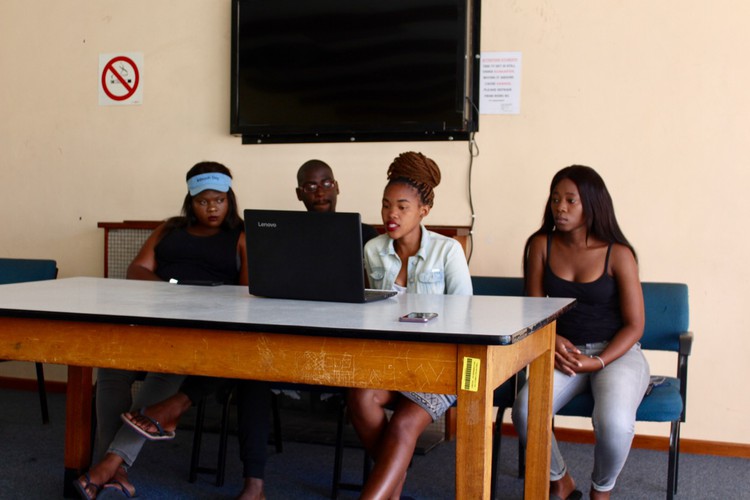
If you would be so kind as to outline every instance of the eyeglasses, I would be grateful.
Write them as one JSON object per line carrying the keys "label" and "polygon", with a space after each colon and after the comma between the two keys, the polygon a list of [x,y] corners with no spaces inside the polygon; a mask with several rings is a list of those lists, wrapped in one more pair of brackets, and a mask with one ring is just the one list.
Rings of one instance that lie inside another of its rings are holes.
{"label": "eyeglasses", "polygon": [[313,182],[304,183],[301,187],[302,191],[308,193],[314,193],[320,188],[324,190],[328,190],[332,189],[335,185],[335,181],[331,179],[324,179],[320,184]]}

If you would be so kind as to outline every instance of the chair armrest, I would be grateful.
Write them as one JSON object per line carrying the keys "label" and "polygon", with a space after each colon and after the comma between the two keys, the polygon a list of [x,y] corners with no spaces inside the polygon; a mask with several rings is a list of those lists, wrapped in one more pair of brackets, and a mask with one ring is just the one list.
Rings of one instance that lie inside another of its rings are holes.
{"label": "chair armrest", "polygon": [[677,370],[677,376],[680,380],[680,391],[683,402],[683,410],[680,420],[685,423],[686,408],[687,404],[688,362],[688,357],[691,353],[693,338],[693,332],[686,332],[680,335],[679,344],[679,350]]}
{"label": "chair armrest", "polygon": [[679,340],[679,354],[682,355],[689,356],[691,353],[692,345],[694,336],[692,332],[686,332],[681,334]]}

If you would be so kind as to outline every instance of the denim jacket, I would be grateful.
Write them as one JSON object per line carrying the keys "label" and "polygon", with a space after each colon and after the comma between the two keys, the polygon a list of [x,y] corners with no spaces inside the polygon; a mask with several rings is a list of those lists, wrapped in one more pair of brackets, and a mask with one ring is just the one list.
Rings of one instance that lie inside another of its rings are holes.
{"label": "denim jacket", "polygon": [[[470,275],[463,249],[456,240],[427,230],[421,225],[421,240],[420,247],[416,255],[409,257],[407,275],[407,293],[472,295],[472,287]],[[391,290],[401,267],[401,261],[396,253],[393,240],[386,233],[369,241],[365,247],[365,266],[371,288]]]}

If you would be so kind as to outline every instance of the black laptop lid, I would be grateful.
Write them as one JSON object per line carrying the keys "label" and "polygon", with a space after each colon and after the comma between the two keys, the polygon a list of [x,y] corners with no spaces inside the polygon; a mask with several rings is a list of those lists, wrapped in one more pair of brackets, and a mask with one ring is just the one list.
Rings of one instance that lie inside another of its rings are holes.
{"label": "black laptop lid", "polygon": [[360,215],[356,213],[319,213],[311,212],[246,209],[244,213],[247,249],[249,292],[254,295],[277,298],[345,302],[364,302],[364,274]]}

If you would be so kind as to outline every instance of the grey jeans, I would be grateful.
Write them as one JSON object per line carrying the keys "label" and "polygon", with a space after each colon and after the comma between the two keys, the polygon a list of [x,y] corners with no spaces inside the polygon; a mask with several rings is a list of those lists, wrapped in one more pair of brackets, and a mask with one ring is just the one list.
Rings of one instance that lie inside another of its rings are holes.
{"label": "grey jeans", "polygon": [[[637,342],[628,352],[599,371],[568,376],[558,370],[554,370],[553,415],[576,395],[590,388],[595,402],[592,419],[596,441],[594,452],[594,469],[592,473],[592,487],[598,491],[609,491],[614,488],[616,480],[624,465],[629,453],[635,429],[635,418],[637,409],[648,386],[650,373],[648,364],[640,348]],[[528,384],[519,392],[512,411],[513,422],[524,447],[526,442],[528,410]],[[553,434],[552,438],[551,481],[559,480],[566,474],[567,468]],[[603,342],[576,346],[586,355],[599,355],[608,343]]]}
{"label": "grey jeans", "polygon": [[131,395],[131,387],[143,372],[125,370],[100,368],[97,372],[96,399],[97,430],[95,460],[101,460],[105,453],[114,453],[122,457],[127,468],[133,465],[146,439],[130,427],[122,425],[119,414],[157,403],[176,393],[185,377],[184,375],[147,372],[134,398]]}

